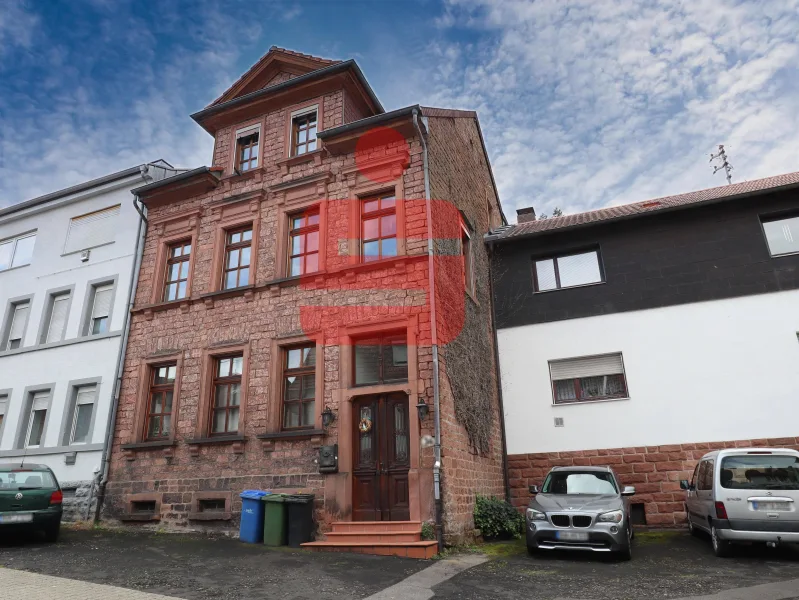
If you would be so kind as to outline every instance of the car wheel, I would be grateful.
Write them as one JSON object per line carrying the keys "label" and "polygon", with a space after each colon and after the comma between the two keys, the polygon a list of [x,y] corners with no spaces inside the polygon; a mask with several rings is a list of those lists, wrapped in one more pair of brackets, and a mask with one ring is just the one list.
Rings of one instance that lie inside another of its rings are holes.
{"label": "car wheel", "polygon": [[731,544],[728,542],[719,538],[716,527],[711,524],[711,539],[714,552],[717,557],[724,558],[729,557],[731,553]]}
{"label": "car wheel", "polygon": [[628,541],[625,548],[624,548],[617,553],[618,558],[623,561],[627,561],[631,560],[632,556],[632,541],[634,534],[631,526],[628,525],[627,534]]}
{"label": "car wheel", "polygon": [[60,523],[53,526],[50,526],[44,531],[45,535],[45,539],[47,542],[54,543],[58,541],[60,530]]}

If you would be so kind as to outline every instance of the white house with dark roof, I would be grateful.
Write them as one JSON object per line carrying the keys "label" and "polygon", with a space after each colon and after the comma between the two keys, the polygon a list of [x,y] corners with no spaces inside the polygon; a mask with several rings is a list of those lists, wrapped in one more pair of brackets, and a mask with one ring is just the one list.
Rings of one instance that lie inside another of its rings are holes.
{"label": "white house with dark roof", "polygon": [[540,483],[551,465],[610,464],[626,483],[637,486],[638,519],[654,525],[673,525],[686,519],[679,479],[689,479],[698,460],[708,449],[734,445],[799,447],[799,260],[799,172],[541,221],[528,209],[521,210],[518,223],[487,235],[493,257],[496,318],[510,485],[515,504],[527,505],[527,486]]}
{"label": "white house with dark roof", "polygon": [[168,163],[159,161],[134,167],[75,186],[0,209],[0,463],[28,461],[50,466],[65,490],[65,518],[84,519],[90,516],[95,475],[101,466],[113,401],[116,377],[128,321],[128,305],[144,226],[129,190],[176,173]]}

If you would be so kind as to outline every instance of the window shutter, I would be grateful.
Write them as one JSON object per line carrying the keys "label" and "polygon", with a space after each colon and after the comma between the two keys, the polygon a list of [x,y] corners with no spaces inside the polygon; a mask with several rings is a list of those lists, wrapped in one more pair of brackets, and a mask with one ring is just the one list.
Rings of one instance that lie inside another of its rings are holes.
{"label": "window shutter", "polygon": [[88,387],[80,388],[77,394],[76,405],[93,404],[95,399],[96,386],[90,386]]}
{"label": "window shutter", "polygon": [[71,219],[64,251],[69,253],[100,245],[114,241],[117,217],[120,213],[120,204],[106,209]]}
{"label": "window shutter", "polygon": [[110,311],[113,286],[103,286],[95,289],[94,305],[92,313],[92,318],[108,317]]}
{"label": "window shutter", "polygon": [[621,353],[613,354],[554,361],[549,362],[552,381],[605,375],[620,374],[624,373]]}
{"label": "window shutter", "polygon": [[17,339],[21,339],[23,336],[29,309],[28,303],[16,305],[9,335],[9,340]]}
{"label": "window shutter", "polygon": [[31,412],[39,410],[44,410],[48,408],[49,390],[44,392],[39,392],[35,393],[33,399],[31,407]]}
{"label": "window shutter", "polygon": [[69,304],[70,295],[62,295],[54,298],[52,307],[49,327],[46,340],[47,343],[63,340],[64,331],[68,315],[67,311]]}

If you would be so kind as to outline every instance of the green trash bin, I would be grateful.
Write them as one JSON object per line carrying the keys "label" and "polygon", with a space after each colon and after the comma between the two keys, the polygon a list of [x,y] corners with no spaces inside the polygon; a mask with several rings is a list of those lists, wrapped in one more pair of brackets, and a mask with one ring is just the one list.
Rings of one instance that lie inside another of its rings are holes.
{"label": "green trash bin", "polygon": [[285,494],[272,494],[261,498],[265,504],[264,509],[264,544],[270,546],[283,546],[287,544],[286,511],[285,498]]}

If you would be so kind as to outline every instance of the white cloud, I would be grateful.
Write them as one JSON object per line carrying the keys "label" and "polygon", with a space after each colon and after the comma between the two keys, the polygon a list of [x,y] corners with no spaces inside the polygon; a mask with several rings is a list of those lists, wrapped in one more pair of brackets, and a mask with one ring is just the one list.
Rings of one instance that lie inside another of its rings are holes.
{"label": "white cloud", "polygon": [[[724,184],[721,174],[714,177],[707,160],[720,142],[726,144],[738,181],[799,169],[799,74],[798,63],[799,0],[767,0],[761,3],[700,0],[682,3],[665,0],[536,0],[449,0],[437,26],[449,36],[429,47],[434,86],[425,101],[479,110],[506,212],[512,217],[516,208],[533,204],[539,212],[550,213],[555,206],[573,212]],[[463,28],[471,34],[468,42],[458,41]]]}

